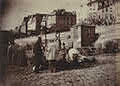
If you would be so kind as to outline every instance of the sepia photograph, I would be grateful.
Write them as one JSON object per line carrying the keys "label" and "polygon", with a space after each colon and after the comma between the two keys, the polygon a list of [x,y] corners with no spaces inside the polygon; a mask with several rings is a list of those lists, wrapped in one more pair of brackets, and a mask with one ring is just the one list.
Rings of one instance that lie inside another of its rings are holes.
{"label": "sepia photograph", "polygon": [[120,0],[0,0],[0,86],[120,86]]}

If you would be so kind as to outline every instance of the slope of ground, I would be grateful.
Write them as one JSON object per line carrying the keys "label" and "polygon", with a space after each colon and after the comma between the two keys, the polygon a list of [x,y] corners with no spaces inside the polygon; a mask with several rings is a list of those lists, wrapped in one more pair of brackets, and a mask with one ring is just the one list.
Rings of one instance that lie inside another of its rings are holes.
{"label": "slope of ground", "polygon": [[115,73],[115,66],[114,61],[115,57],[111,55],[99,55],[101,56],[96,56],[97,62],[98,60],[99,65],[97,65],[93,67],[84,68],[68,70],[58,72],[54,73],[50,73],[46,72],[43,73],[41,72],[37,74],[33,73],[25,73],[18,71],[20,72],[16,72],[13,74],[12,72],[11,78],[8,79],[9,83],[8,83],[9,85],[7,86],[115,86],[115,78],[116,80]]}

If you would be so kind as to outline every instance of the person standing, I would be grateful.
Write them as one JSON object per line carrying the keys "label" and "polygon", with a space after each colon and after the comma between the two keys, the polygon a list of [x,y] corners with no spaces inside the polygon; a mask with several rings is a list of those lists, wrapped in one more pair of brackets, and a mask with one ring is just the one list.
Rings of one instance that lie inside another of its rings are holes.
{"label": "person standing", "polygon": [[7,51],[8,59],[8,64],[10,64],[10,65],[14,63],[14,47],[15,47],[14,43],[10,43],[8,47],[8,53]]}
{"label": "person standing", "polygon": [[32,46],[29,44],[27,44],[25,48],[25,55],[27,60],[27,64],[29,67],[32,63],[32,59],[33,53]]}
{"label": "person standing", "polygon": [[63,59],[64,63],[66,60],[65,59],[67,52],[66,47],[64,41],[63,43]]}
{"label": "person standing", "polygon": [[58,41],[57,43],[56,40],[48,46],[48,51],[46,59],[48,60],[48,68],[50,72],[56,72],[56,60],[58,53],[58,49],[59,51],[58,47],[58,43],[57,45]]}
{"label": "person standing", "polygon": [[43,57],[42,46],[42,42],[41,37],[38,37],[38,39],[34,46],[34,47],[33,51],[35,55],[35,60],[34,58],[35,62],[35,72],[38,73],[39,71],[39,67],[43,65],[43,60],[42,62]]}

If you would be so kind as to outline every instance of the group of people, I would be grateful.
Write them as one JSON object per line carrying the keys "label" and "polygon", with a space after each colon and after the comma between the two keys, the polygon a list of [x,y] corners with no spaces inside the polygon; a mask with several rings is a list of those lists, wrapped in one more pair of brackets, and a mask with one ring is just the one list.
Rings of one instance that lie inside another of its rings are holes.
{"label": "group of people", "polygon": [[59,50],[60,46],[59,48],[59,40],[54,40],[54,42],[46,46],[43,46],[41,37],[38,37],[38,39],[34,46],[34,47],[33,51],[35,55],[34,59],[35,57],[35,72],[39,72],[39,67],[41,66],[42,68],[43,64],[44,66],[47,61],[48,63],[48,68],[50,72],[55,72],[56,70],[55,63],[56,65],[56,60]]}
{"label": "group of people", "polygon": [[[34,55],[35,61],[35,66],[34,70],[35,72],[39,72],[40,68],[42,69],[42,65],[44,68],[44,64],[45,66],[47,62],[48,64],[48,70],[51,72],[56,72],[56,64],[58,63],[55,63],[59,60],[61,60],[65,62],[66,60],[67,62],[67,58],[69,60],[73,60],[73,58],[71,58],[71,51],[69,52],[67,48],[66,50],[66,46],[64,42],[61,44],[60,40],[56,39],[55,38],[54,42],[47,44],[47,46],[45,46],[42,44],[42,40],[41,37],[38,37],[38,39],[34,46],[33,50],[35,57]],[[67,54],[70,54],[70,56],[67,56]],[[59,46],[63,45],[62,46],[62,47]]]}

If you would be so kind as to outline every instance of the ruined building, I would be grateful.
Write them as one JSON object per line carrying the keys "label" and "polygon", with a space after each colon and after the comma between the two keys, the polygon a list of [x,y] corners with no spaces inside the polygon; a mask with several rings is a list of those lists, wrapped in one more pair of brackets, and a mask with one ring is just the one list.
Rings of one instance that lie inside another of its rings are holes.
{"label": "ruined building", "polygon": [[71,12],[67,11],[64,9],[57,9],[59,10],[54,10],[52,13],[48,14],[38,14],[38,13],[34,15],[30,15],[26,17],[24,17],[23,21],[19,28],[19,30],[20,34],[25,35],[29,35],[27,36],[32,35],[39,35],[42,31],[44,34],[45,30],[49,33],[59,31],[59,32],[68,31],[71,29],[69,28],[76,24],[76,14],[75,12]]}
{"label": "ruined building", "polygon": [[40,30],[42,19],[44,15],[45,14],[37,14],[33,15],[29,15],[28,17],[24,17],[22,24],[21,23],[19,30],[20,28],[20,33],[23,34],[27,35],[36,34],[34,35],[40,34]]}

